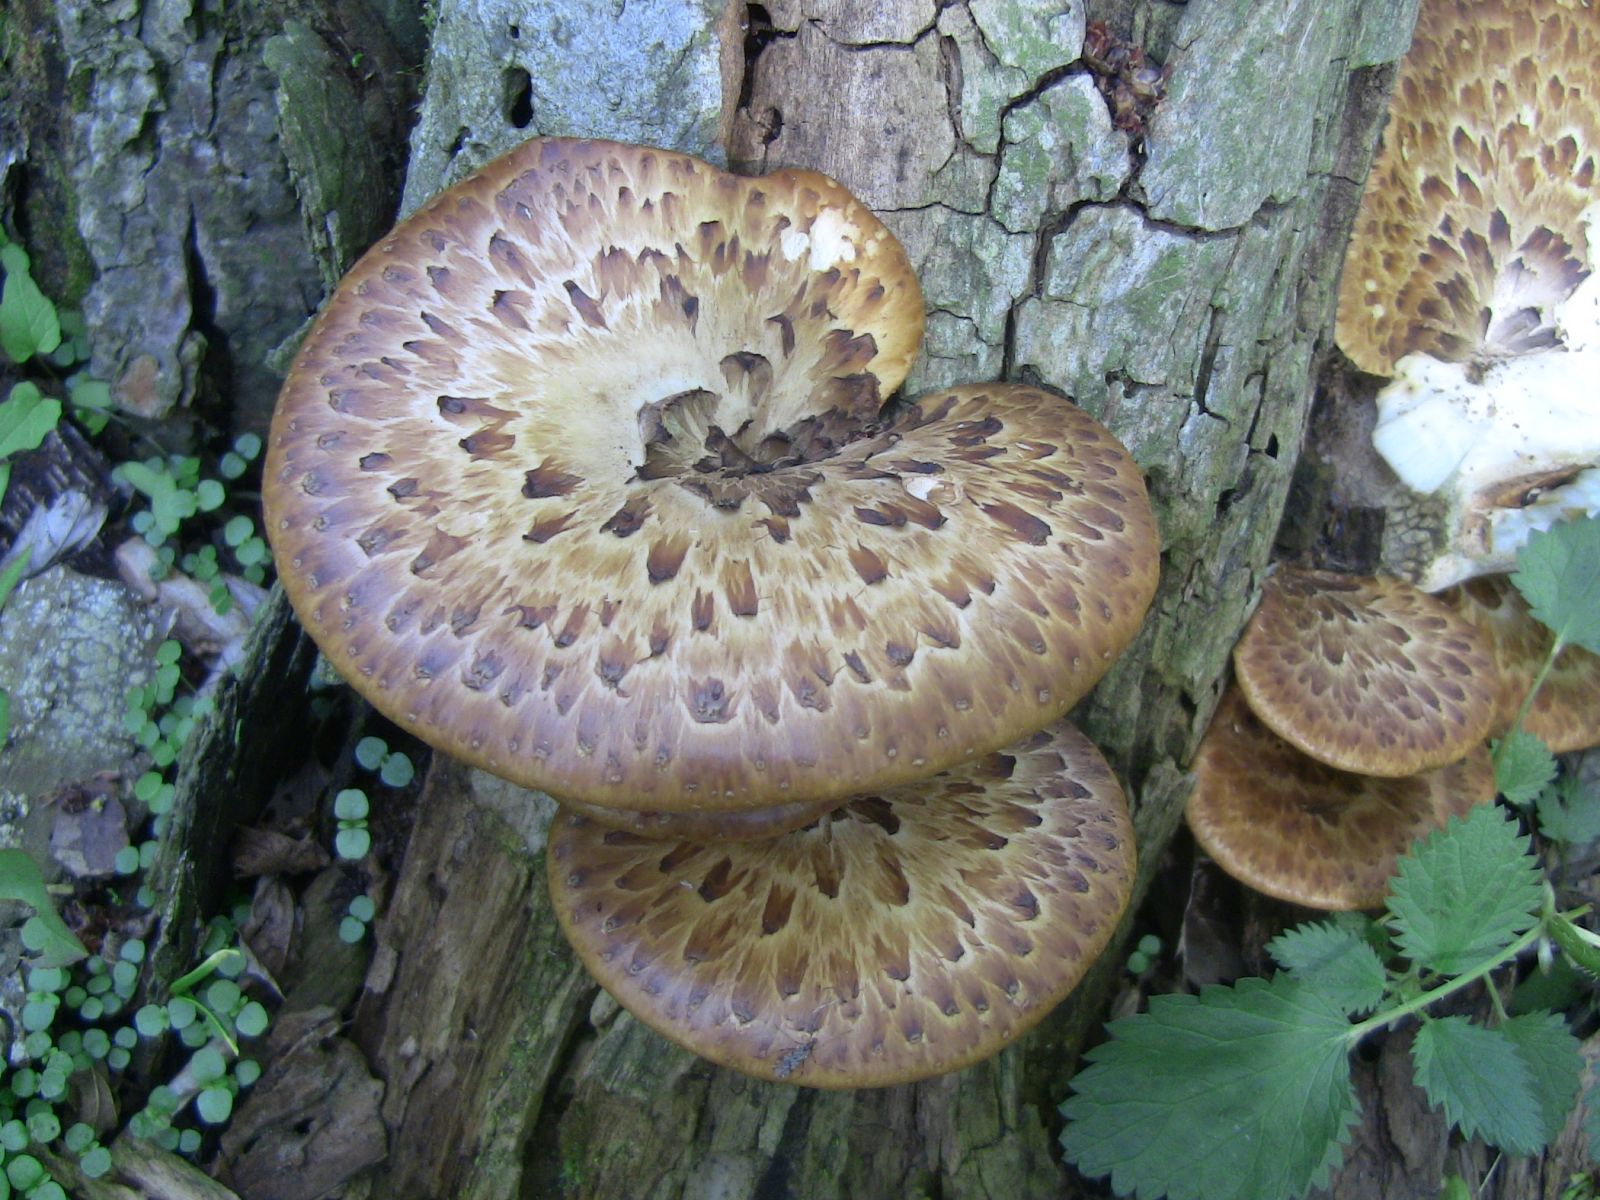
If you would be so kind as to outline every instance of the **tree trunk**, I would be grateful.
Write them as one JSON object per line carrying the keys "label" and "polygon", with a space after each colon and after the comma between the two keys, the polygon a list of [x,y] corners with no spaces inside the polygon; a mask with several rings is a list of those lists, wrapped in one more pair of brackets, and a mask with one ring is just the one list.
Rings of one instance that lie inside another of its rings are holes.
{"label": "tree trunk", "polygon": [[[1130,786],[1141,844],[1141,892],[1181,816],[1187,763],[1279,524],[1331,315],[1337,267],[1383,110],[1390,64],[1406,46],[1415,7],[1364,0],[1196,0],[1185,7],[1143,3],[1111,16],[1171,70],[1164,99],[1149,113],[1112,87],[1120,129],[1081,59],[1086,13],[1080,3],[971,0],[938,8],[929,0],[868,5],[792,0],[751,8],[742,34],[708,1],[629,5],[625,19],[672,31],[653,43],[543,9],[537,21],[507,0],[442,4],[405,196],[408,207],[495,152],[533,134],[583,133],[668,144],[755,171],[800,164],[832,173],[877,210],[910,250],[930,308],[928,343],[906,391],[1006,376],[1040,382],[1075,398],[1119,434],[1147,472],[1164,534],[1164,581],[1142,636],[1077,715]],[[395,1138],[378,1193],[465,1196],[675,1197],[1034,1196],[1066,1189],[1051,1126],[1083,1037],[1100,1016],[1117,967],[1105,966],[1045,1025],[998,1059],[937,1081],[873,1091],[817,1092],[755,1082],[698,1060],[639,1025],[589,982],[560,939],[542,881],[543,811],[489,778],[436,761],[382,937],[383,970],[357,1032],[388,1088],[384,1111]]]}

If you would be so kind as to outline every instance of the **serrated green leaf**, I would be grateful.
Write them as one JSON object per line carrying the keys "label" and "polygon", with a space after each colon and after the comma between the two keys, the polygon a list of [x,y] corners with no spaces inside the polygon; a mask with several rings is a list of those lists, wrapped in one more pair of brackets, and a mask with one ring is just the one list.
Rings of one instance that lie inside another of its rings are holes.
{"label": "serrated green leaf", "polygon": [[57,914],[37,865],[27,853],[18,849],[0,849],[0,899],[17,900],[34,908],[32,924],[37,936],[30,948],[40,952],[30,963],[37,967],[60,967],[86,957],[88,952]]}
{"label": "serrated green leaf", "polygon": [[1496,790],[1512,804],[1524,806],[1533,801],[1555,776],[1558,762],[1542,740],[1522,729],[1514,729],[1497,744],[1494,751]]}
{"label": "serrated green leaf", "polygon": [[33,383],[25,381],[15,385],[4,402],[0,404],[0,458],[37,448],[59,421],[61,410],[60,401],[44,396]]}
{"label": "serrated green leaf", "polygon": [[8,269],[0,293],[0,347],[13,362],[21,364],[36,354],[50,354],[59,346],[61,339],[60,325],[55,306],[43,294],[26,270]]}
{"label": "serrated green leaf", "polygon": [[1536,807],[1541,833],[1553,840],[1573,845],[1583,844],[1600,838],[1600,792],[1585,789],[1577,775],[1568,775],[1540,793]]}
{"label": "serrated green leaf", "polygon": [[1532,534],[1518,557],[1518,568],[1511,580],[1528,602],[1535,617],[1554,631],[1561,643],[1577,644],[1600,654],[1600,605],[1594,601],[1600,594],[1600,518],[1584,517]]}
{"label": "serrated green leaf", "polygon": [[1110,1176],[1117,1193],[1185,1200],[1285,1200],[1323,1183],[1342,1156],[1341,1145],[1358,1110],[1349,1075],[1350,1024],[1338,1006],[1297,980],[1284,976],[1272,980],[1244,979],[1234,988],[1210,987],[1195,995],[1154,996],[1148,1012],[1111,1023],[1109,1040],[1088,1053],[1091,1065],[1071,1081],[1075,1092],[1060,1108],[1068,1123],[1060,1138],[1067,1158],[1087,1175]]}
{"label": "serrated green leaf", "polygon": [[1537,1011],[1566,1011],[1591,993],[1591,985],[1582,972],[1565,955],[1554,955],[1516,985],[1506,1003],[1506,1010],[1514,1015],[1523,1015]]}
{"label": "serrated green leaf", "polygon": [[1272,940],[1267,947],[1274,959],[1294,977],[1314,988],[1348,1014],[1370,1012],[1382,1001],[1386,977],[1384,967],[1373,947],[1354,929],[1326,921],[1294,927]]}
{"label": "serrated green leaf", "polygon": [[1497,1028],[1512,1041],[1529,1072],[1531,1087],[1537,1102],[1543,1145],[1549,1145],[1561,1133],[1578,1095],[1583,1067],[1578,1040],[1571,1034],[1561,1016],[1546,1012],[1511,1017]]}
{"label": "serrated green leaf", "polygon": [[1448,976],[1465,972],[1501,950],[1533,924],[1542,899],[1542,877],[1529,848],[1529,839],[1494,805],[1474,807],[1464,818],[1454,818],[1401,858],[1390,891],[1388,909],[1400,951],[1420,965]]}
{"label": "serrated green leaf", "polygon": [[1535,1154],[1543,1145],[1541,1113],[1530,1072],[1512,1039],[1500,1030],[1476,1025],[1461,1016],[1449,1016],[1425,1022],[1418,1031],[1412,1047],[1416,1081],[1433,1105],[1443,1108],[1447,1118],[1469,1136],[1480,1136],[1486,1141],[1513,1154]]}

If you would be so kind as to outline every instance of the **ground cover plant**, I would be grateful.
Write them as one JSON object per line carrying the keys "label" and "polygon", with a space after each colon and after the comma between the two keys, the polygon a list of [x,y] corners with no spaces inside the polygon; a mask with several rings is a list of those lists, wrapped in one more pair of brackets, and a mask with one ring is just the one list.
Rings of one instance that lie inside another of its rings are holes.
{"label": "ground cover plant", "polygon": [[[1583,980],[1600,976],[1600,937],[1583,924],[1588,906],[1567,906],[1542,867],[1524,823],[1557,849],[1600,837],[1600,796],[1584,792],[1575,775],[1558,776],[1558,764],[1541,742],[1520,729],[1532,692],[1511,732],[1495,748],[1497,788],[1513,807],[1482,806],[1419,843],[1401,860],[1382,916],[1344,914],[1292,928],[1269,944],[1277,974],[1151,999],[1148,1011],[1112,1022],[1060,1109],[1067,1122],[1060,1139],[1067,1159],[1086,1175],[1109,1176],[1117,1194],[1176,1200],[1272,1200],[1299,1196],[1327,1182],[1359,1113],[1349,1056],[1363,1039],[1408,1019],[1418,1021],[1412,1054],[1416,1082],[1454,1127],[1509,1154],[1538,1154],[1562,1131],[1578,1096],[1583,1065],[1578,1043],[1556,1006],[1588,996]],[[1537,686],[1569,643],[1600,651],[1600,520],[1584,518],[1534,536],[1521,556],[1514,582],[1554,637]],[[1489,1020],[1436,1011],[1440,1001],[1485,983]],[[1531,956],[1538,962],[1529,986],[1503,999],[1502,987]],[[1600,1096],[1589,1097],[1590,1156],[1600,1160]],[[1552,973],[1574,985],[1566,990],[1548,986]]]}

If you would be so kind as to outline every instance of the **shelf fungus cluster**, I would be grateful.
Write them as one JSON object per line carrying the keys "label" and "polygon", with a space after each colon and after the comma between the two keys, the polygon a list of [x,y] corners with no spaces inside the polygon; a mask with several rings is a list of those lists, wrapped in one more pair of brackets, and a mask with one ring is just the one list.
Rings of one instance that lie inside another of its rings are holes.
{"label": "shelf fungus cluster", "polygon": [[1509,570],[1530,532],[1583,513],[1600,515],[1600,280],[1595,270],[1600,241],[1600,7],[1585,0],[1424,0],[1411,49],[1402,64],[1378,161],[1368,180],[1341,283],[1336,340],[1357,368],[1390,379],[1378,396],[1374,445],[1412,494],[1385,534],[1385,562],[1431,592],[1478,575]]}
{"label": "shelf fungus cluster", "polygon": [[1197,784],[1185,814],[1198,842],[1224,870],[1261,892],[1312,908],[1355,909],[1381,906],[1396,860],[1415,840],[1494,795],[1493,771],[1484,743],[1496,718],[1496,663],[1490,638],[1448,604],[1401,581],[1281,568],[1265,583],[1261,602],[1234,651],[1235,685],[1223,698],[1193,764]]}
{"label": "shelf fungus cluster", "polygon": [[1067,994],[1108,939],[1130,892],[1134,848],[1124,797],[1095,748],[1060,720],[1135,635],[1155,590],[1159,542],[1140,473],[1116,439],[1071,403],[1028,386],[968,385],[889,406],[921,343],[923,301],[904,252],[874,216],[832,180],[800,169],[743,179],[679,154],[610,142],[531,141],[434,199],[373,249],[339,286],[293,364],[274,419],[264,486],[269,532],[288,596],[325,655],[380,711],[441,750],[565,802],[549,841],[550,890],[565,931],[592,973],[640,1019],[704,1056],[764,1078],[835,1087],[897,1083],[958,1068],[998,1051]]}

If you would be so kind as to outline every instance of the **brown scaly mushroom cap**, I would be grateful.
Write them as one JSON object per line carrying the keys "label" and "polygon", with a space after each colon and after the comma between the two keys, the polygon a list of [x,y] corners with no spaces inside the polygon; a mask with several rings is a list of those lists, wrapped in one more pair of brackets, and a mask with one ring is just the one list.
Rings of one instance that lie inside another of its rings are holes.
{"label": "brown scaly mushroom cap", "polygon": [[[1438,595],[1491,638],[1498,667],[1497,712],[1491,734],[1502,736],[1509,728],[1552,644],[1554,634],[1531,614],[1528,605],[1507,576],[1480,577]],[[1524,728],[1544,741],[1553,752],[1563,753],[1600,745],[1600,656],[1580,646],[1568,645],[1557,657],[1524,719]]]}
{"label": "brown scaly mushroom cap", "polygon": [[1228,874],[1260,892],[1297,904],[1331,910],[1376,908],[1382,904],[1398,858],[1417,840],[1494,796],[1493,767],[1481,744],[1461,761],[1408,778],[1381,778],[1338,771],[1303,755],[1256,720],[1237,689],[1230,689],[1220,704],[1194,762],[1195,786],[1185,814],[1198,843]]}
{"label": "brown scaly mushroom cap", "polygon": [[1122,790],[1092,743],[1065,723],[922,783],[858,798],[806,829],[764,842],[729,845],[666,844],[599,827],[566,812],[551,827],[548,857],[551,892],[563,930],[592,974],[639,1019],[703,1057],[759,1077],[819,1087],[881,1086],[955,1070],[988,1057],[1029,1028],[1070,991],[1106,944],[1130,895],[1135,846]]}
{"label": "brown scaly mushroom cap", "polygon": [[1394,504],[1384,540],[1385,565],[1432,592],[1475,575],[1510,570],[1531,532],[1583,513],[1600,514],[1600,315],[1600,169],[1600,8],[1586,0],[1424,0],[1411,49],[1402,64],[1380,155],[1367,183],[1341,282],[1336,340],[1359,368],[1392,379],[1378,394],[1373,446],[1418,500]]}
{"label": "brown scaly mushroom cap", "polygon": [[1447,605],[1402,581],[1283,568],[1263,583],[1262,601],[1233,652],[1237,680],[1252,709],[1268,727],[1304,753],[1341,770],[1380,776],[1404,776],[1457,761],[1485,739],[1494,714],[1495,667],[1487,639]]}
{"label": "brown scaly mushroom cap", "polygon": [[559,801],[561,808],[607,829],[624,831],[657,841],[730,842],[759,841],[803,828],[840,806],[838,800],[798,801],[770,807],[727,811],[681,811],[675,812],[627,810],[587,803],[567,797]]}
{"label": "brown scaly mushroom cap", "polygon": [[1600,21],[1591,5],[1571,0],[1425,0],[1393,96],[1382,148],[1369,178],[1341,277],[1337,343],[1359,368],[1391,377],[1400,358],[1417,351],[1446,362],[1534,352],[1560,344],[1551,313],[1590,273],[1593,249],[1587,244],[1583,215],[1600,197],[1594,153],[1600,149]]}
{"label": "brown scaly mushroom cap", "polygon": [[264,485],[267,524],[286,589],[302,621],[337,668],[385,715],[452,755],[526,785],[625,809],[733,809],[832,797],[912,779],[1007,743],[1070,708],[1131,638],[1155,589],[1158,544],[1141,477],[1121,445],[1079,409],[1042,391],[1010,385],[960,388],[926,398],[880,425],[880,409],[915,355],[923,321],[920,295],[904,253],[873,215],[828,178],[799,170],[746,180],[682,155],[607,142],[531,141],[435,199],[371,251],[344,280],[299,354],[275,413]]}

